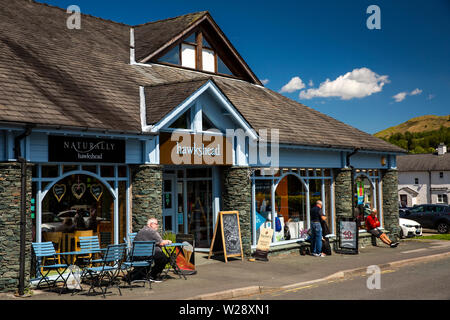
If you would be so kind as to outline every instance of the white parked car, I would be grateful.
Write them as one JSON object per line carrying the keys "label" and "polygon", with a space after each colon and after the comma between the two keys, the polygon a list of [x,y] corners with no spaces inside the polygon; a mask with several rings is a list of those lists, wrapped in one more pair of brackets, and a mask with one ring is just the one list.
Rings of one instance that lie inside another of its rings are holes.
{"label": "white parked car", "polygon": [[399,218],[400,232],[400,238],[412,237],[417,236],[422,236],[422,229],[421,225],[417,222],[413,220],[403,218]]}

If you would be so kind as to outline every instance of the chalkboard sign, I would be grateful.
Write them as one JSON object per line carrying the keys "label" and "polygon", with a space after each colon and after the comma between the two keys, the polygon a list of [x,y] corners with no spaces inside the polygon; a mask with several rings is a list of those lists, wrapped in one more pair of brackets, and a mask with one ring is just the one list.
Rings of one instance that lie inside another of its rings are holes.
{"label": "chalkboard sign", "polygon": [[337,243],[338,247],[335,251],[338,253],[351,254],[358,254],[359,231],[357,219],[353,218],[340,218],[338,221],[338,236]]}
{"label": "chalkboard sign", "polygon": [[241,239],[239,219],[239,215],[238,211],[220,211],[217,219],[213,239],[211,245],[209,254],[208,259],[210,259],[211,255],[215,253],[223,253],[225,258],[225,262],[228,262],[228,257],[233,257],[240,256],[243,261],[243,255]]}

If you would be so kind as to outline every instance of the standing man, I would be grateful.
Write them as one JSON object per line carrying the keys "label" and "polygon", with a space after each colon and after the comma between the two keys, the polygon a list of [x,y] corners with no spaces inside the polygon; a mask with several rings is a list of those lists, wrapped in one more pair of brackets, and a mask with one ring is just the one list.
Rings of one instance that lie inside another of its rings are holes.
{"label": "standing man", "polygon": [[146,226],[145,226],[139,231],[133,241],[148,241],[155,240],[155,247],[154,260],[155,264],[151,270],[150,276],[153,282],[161,282],[162,280],[160,274],[166,265],[169,261],[168,257],[163,253],[161,247],[173,243],[169,240],[163,240],[158,231],[159,224],[157,218],[151,217],[148,221]]}
{"label": "standing man", "polygon": [[397,247],[399,243],[397,242],[393,243],[387,236],[386,234],[379,229],[380,225],[380,223],[377,217],[377,211],[376,209],[372,209],[371,213],[367,217],[365,221],[366,228],[369,233],[375,236],[381,240],[383,242],[393,248]]}
{"label": "standing man", "polygon": [[314,256],[321,257],[326,256],[322,252],[322,233],[321,220],[325,221],[326,217],[323,215],[322,208],[322,201],[318,200],[315,206],[311,209],[310,213],[311,225],[312,234],[311,239],[312,255]]}

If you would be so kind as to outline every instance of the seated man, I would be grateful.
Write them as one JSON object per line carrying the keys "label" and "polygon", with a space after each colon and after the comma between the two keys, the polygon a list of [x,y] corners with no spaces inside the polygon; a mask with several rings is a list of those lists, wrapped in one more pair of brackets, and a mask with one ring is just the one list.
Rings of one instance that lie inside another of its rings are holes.
{"label": "seated man", "polygon": [[[160,235],[158,231],[158,223],[157,219],[152,217],[148,221],[146,226],[145,226],[139,231],[133,241],[148,241],[155,240],[155,247],[154,260],[155,264],[151,270],[150,277],[153,282],[161,282],[162,280],[160,274],[169,260],[167,256],[162,251],[161,246],[173,243],[169,240],[163,240]],[[131,274],[131,280],[138,280],[133,278],[133,274]]]}
{"label": "seated man", "polygon": [[386,244],[393,248],[397,247],[399,243],[397,242],[393,243],[387,236],[386,234],[382,232],[379,228],[380,227],[380,223],[376,215],[378,210],[374,209],[373,209],[370,214],[371,215],[368,215],[365,221],[366,228],[369,233],[379,238]]}

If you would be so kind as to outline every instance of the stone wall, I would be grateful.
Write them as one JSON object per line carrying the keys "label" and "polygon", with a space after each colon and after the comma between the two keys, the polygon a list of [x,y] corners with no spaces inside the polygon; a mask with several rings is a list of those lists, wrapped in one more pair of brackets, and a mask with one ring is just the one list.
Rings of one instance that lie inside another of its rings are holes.
{"label": "stone wall", "polygon": [[251,232],[252,228],[251,219],[251,190],[250,169],[246,167],[228,167],[223,169],[222,174],[222,180],[223,184],[222,189],[222,205],[223,211],[232,211],[236,210],[239,211],[239,219],[241,234],[243,252],[245,256],[251,256],[251,243],[252,239]]}
{"label": "stone wall", "polygon": [[340,218],[352,218],[352,190],[351,179],[352,170],[349,168],[344,168],[340,169],[336,169],[334,174],[335,176],[335,204],[336,222]]}
{"label": "stone wall", "polygon": [[399,225],[398,193],[398,171],[395,169],[390,169],[383,172],[381,181],[382,183],[382,196],[383,202],[382,204],[383,208],[384,228],[390,232],[389,237],[393,240],[398,240],[400,228]]}
{"label": "stone wall", "polygon": [[162,226],[162,181],[163,167],[158,165],[137,165],[132,168],[132,231],[135,232],[139,231],[142,227],[146,225],[149,217],[152,216],[156,217]]}
{"label": "stone wall", "polygon": [[[0,292],[7,292],[16,291],[19,283],[20,251],[20,239],[21,185],[21,167],[19,163],[0,163]],[[26,201],[27,205],[26,216],[27,217],[26,230],[25,273],[25,287],[29,286],[30,272],[31,251],[32,231],[31,233],[32,224],[30,214],[31,192],[31,173],[32,175],[31,164],[27,169],[27,197]]]}

